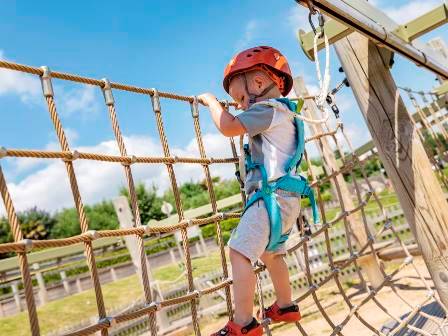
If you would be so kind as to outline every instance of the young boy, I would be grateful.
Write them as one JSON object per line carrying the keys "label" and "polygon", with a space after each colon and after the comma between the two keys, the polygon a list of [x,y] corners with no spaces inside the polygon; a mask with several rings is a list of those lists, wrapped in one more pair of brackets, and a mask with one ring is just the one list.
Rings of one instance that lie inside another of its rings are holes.
{"label": "young boy", "polygon": [[[245,189],[249,199],[263,187],[263,175],[270,183],[287,174],[285,168],[297,150],[297,132],[293,117],[286,104],[275,99],[287,95],[292,87],[292,77],[286,58],[276,49],[264,46],[244,50],[233,58],[225,69],[223,85],[225,89],[244,112],[235,117],[224,109],[212,94],[206,93],[199,96],[199,101],[209,107],[215,125],[226,136],[237,136],[247,133],[249,137],[249,149],[253,167],[249,167],[245,181]],[[273,322],[295,322],[301,318],[298,306],[292,303],[288,269],[283,257],[285,253],[284,240],[270,249],[272,220],[263,199],[258,199],[246,209],[238,226],[233,232],[229,242],[232,269],[235,312],[233,321],[229,321],[225,327],[211,336],[237,335],[260,336],[263,332],[262,327],[253,316],[253,304],[256,281],[252,266],[259,258],[266,265],[272,280],[277,298],[276,302],[265,310],[265,315]],[[281,216],[281,234],[287,237],[299,214],[300,197],[297,193],[276,189],[275,196]]]}

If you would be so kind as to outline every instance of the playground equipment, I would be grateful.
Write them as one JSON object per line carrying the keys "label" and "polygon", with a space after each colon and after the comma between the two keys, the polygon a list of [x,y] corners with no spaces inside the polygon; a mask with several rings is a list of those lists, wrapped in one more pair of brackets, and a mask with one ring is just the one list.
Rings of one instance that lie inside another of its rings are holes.
{"label": "playground equipment", "polygon": [[[64,160],[81,226],[82,233],[75,237],[42,241],[23,239],[18,218],[0,166],[0,190],[14,238],[14,243],[0,244],[0,253],[17,252],[23,282],[32,336],[40,335],[27,255],[32,249],[65,246],[83,243],[87,261],[95,291],[98,311],[98,322],[69,334],[74,335],[88,335],[99,331],[106,336],[110,327],[127,321],[147,316],[151,335],[158,335],[156,315],[161,308],[189,302],[191,310],[191,323],[195,335],[201,335],[201,327],[196,304],[203,296],[223,289],[226,300],[227,315],[232,316],[232,303],[230,291],[232,280],[228,271],[220,224],[220,220],[227,218],[239,218],[239,213],[218,212],[209,166],[215,164],[238,164],[238,154],[233,138],[229,140],[234,155],[230,158],[212,158],[207,156],[201,133],[198,102],[196,98],[160,91],[58,72],[51,72],[48,67],[37,68],[0,60],[0,67],[40,76],[44,96],[61,147],[61,151],[44,151],[1,148],[0,157],[22,157]],[[310,298],[330,329],[330,335],[344,335],[344,328],[351,323],[359,323],[359,334],[373,333],[382,336],[381,326],[370,323],[371,315],[363,313],[363,307],[373,302],[377,312],[390,318],[397,323],[387,334],[396,335],[406,328],[424,335],[430,335],[423,326],[414,324],[414,319],[420,316],[432,322],[438,332],[443,332],[445,320],[436,318],[421,310],[426,303],[435,302],[446,312],[448,297],[447,249],[448,215],[446,201],[417,133],[416,127],[402,101],[388,69],[391,56],[357,31],[395,52],[399,53],[444,78],[448,77],[448,67],[435,59],[429,52],[423,51],[391,32],[382,22],[388,21],[373,7],[362,0],[298,1],[308,5],[312,13],[316,8],[349,26],[342,34],[328,40],[336,43],[336,49],[349,83],[353,90],[372,135],[374,144],[397,193],[406,218],[420,247],[437,292],[433,291],[430,284],[414,264],[414,260],[372,187],[363,169],[363,162],[354,151],[340,121],[334,127],[324,118],[311,97],[306,100],[306,111],[319,127],[306,142],[317,142],[326,163],[326,175],[322,177],[315,176],[312,169],[307,172],[317,193],[323,223],[315,227],[310,235],[305,235],[288,250],[303,253],[308,288],[294,301],[301,303]],[[97,86],[102,90],[114,133],[120,152],[118,156],[72,151],[56,109],[56,98],[52,86],[53,78]],[[91,231],[86,217],[73,163],[76,160],[93,160],[122,165],[127,180],[134,223],[132,228],[113,230]],[[137,240],[145,304],[135,311],[124,312],[114,316],[107,316],[92,245],[95,240],[133,235]],[[153,300],[142,236],[181,231],[189,294],[157,302]],[[150,97],[155,115],[164,157],[156,157],[128,155],[117,118],[112,90],[122,90]],[[178,220],[174,225],[141,225],[131,167],[137,164],[162,164],[166,166],[175,198]],[[187,229],[192,226],[211,223],[216,224],[222,269],[222,281],[205,289],[195,288],[192,271]],[[172,156],[164,128],[162,107],[164,98],[182,101],[190,107],[200,158]],[[210,199],[212,215],[199,219],[186,216],[182,204],[174,168],[179,163],[202,165]],[[415,305],[409,302],[395,283],[397,276],[408,266],[412,267],[421,284],[427,291],[427,295]],[[322,304],[318,294],[330,281],[336,286],[335,295],[340,296],[346,314],[342,320],[336,321]],[[324,276],[316,277],[310,266],[310,239],[324,237],[328,267]],[[355,305],[340,280],[340,275],[350,267],[355,267],[360,286],[366,291]],[[331,182],[340,204],[340,213],[328,220],[319,187],[326,182]],[[349,256],[339,260],[335,258],[330,241],[331,230],[341,224],[346,233]],[[371,200],[382,210],[383,225],[375,229],[370,227],[364,210]],[[390,253],[389,248],[403,259],[397,266],[387,270],[378,264],[378,259]],[[396,246],[378,244],[376,238],[388,230],[396,239]],[[404,318],[395,315],[387,308],[399,301],[410,313]],[[348,197],[342,174],[352,175],[355,198]],[[363,197],[360,186],[354,175],[354,168],[359,169],[369,190]],[[391,289],[389,302],[382,302],[377,297],[387,287]],[[342,166],[334,161],[332,148],[336,148],[341,155]],[[270,321],[265,319],[263,323],[267,336],[272,334]],[[430,129],[434,123],[431,119],[425,126],[425,116],[419,114],[421,124]],[[296,325],[302,336],[309,333],[300,322]],[[339,133],[351,153],[347,156],[338,136]],[[262,286],[258,284],[259,302],[263,308]],[[264,270],[263,264],[254,268],[258,278]],[[304,96],[304,87],[299,83],[295,91]],[[411,36],[415,36],[438,25],[432,25]],[[322,25],[325,33],[331,37],[331,29]],[[222,105],[230,109],[233,105],[223,100]],[[377,15],[377,20],[367,17],[367,13]],[[446,16],[437,22],[446,22]]]}

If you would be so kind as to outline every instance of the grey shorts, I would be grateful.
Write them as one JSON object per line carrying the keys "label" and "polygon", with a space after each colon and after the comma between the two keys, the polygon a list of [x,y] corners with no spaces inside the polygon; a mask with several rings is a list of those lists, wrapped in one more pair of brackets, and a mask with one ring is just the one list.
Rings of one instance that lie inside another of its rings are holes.
{"label": "grey shorts", "polygon": [[[269,242],[270,228],[270,222],[266,208],[262,198],[247,209],[243,215],[238,225],[233,231],[228,243],[229,247],[245,256],[253,263],[264,253]],[[299,216],[300,206],[300,198],[295,194],[281,190],[277,190],[276,193],[281,211],[282,223],[282,234],[290,231]],[[280,254],[286,254],[285,244],[283,244],[275,251],[269,253]]]}

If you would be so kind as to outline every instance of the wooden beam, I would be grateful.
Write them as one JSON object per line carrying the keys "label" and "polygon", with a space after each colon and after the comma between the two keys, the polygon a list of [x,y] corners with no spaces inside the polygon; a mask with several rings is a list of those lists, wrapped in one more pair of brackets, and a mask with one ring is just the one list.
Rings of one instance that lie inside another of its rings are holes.
{"label": "wooden beam", "polygon": [[398,34],[403,33],[402,39],[404,37],[407,41],[411,41],[433,30],[434,30],[448,22],[448,9],[446,4],[441,4],[441,5],[426,13],[414,19],[403,25],[399,29]]}
{"label": "wooden beam", "polygon": [[[342,206],[341,211],[347,211],[356,208],[352,198],[352,192],[350,192],[342,174],[338,174],[335,178],[331,180],[334,195],[338,198]],[[368,238],[364,223],[358,211],[346,218],[352,238],[359,249],[368,242]],[[317,146],[321,155],[327,174],[331,174],[339,170],[339,165],[334,154],[334,151],[329,142],[328,137],[321,137],[317,144]],[[369,254],[359,260],[366,271],[368,278],[374,288],[378,288],[384,279],[375,255]],[[302,112],[306,117],[314,119],[321,119],[322,115],[313,99],[306,99]],[[309,93],[302,77],[295,77],[293,86],[297,96],[307,97]],[[322,124],[308,124],[312,136],[324,133],[327,131]]]}
{"label": "wooden beam", "polygon": [[393,184],[407,220],[421,249],[426,263],[443,304],[448,305],[448,236],[448,206],[441,187],[434,174],[424,149],[389,70],[384,66],[378,47],[365,37],[357,33],[353,33],[335,44],[336,51],[370,131],[381,160]]}
{"label": "wooden beam", "polygon": [[[397,259],[403,259],[407,257],[407,255],[404,251],[402,247],[392,247],[387,249],[383,250],[378,253],[378,257],[382,260],[387,261],[389,261]],[[417,244],[407,245],[408,252],[413,256],[421,256],[421,251]]]}
{"label": "wooden beam", "polygon": [[[442,78],[448,78],[448,66],[447,62],[441,61],[439,55],[434,55],[434,51],[416,43],[411,43],[407,37],[407,33],[405,28],[398,25],[385,14],[377,8],[366,1],[362,0],[313,0],[313,4],[315,8],[319,9],[321,13],[362,34],[371,40],[380,45],[407,58],[416,64],[425,68],[431,71]],[[326,31],[334,43],[337,39],[335,37],[342,38],[348,33],[338,26],[338,32],[333,33]],[[313,49],[313,43],[304,46],[305,54],[310,55]],[[298,34],[303,36],[305,41],[310,41],[310,37],[305,37],[305,34]],[[307,7],[307,2],[303,0],[299,2],[304,6]],[[424,30],[429,28],[425,26]]]}

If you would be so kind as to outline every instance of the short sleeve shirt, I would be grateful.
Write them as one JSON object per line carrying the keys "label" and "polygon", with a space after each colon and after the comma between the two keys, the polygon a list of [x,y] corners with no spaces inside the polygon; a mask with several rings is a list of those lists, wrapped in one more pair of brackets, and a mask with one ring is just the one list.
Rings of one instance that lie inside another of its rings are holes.
{"label": "short sleeve shirt", "polygon": [[[293,118],[289,111],[288,107],[282,103],[275,100],[266,100],[254,104],[247,110],[238,115],[237,117],[247,131],[249,136],[249,147],[253,163],[264,164],[269,181],[273,181],[286,174],[285,167],[289,160],[295,153],[297,142],[296,129]],[[262,179],[261,175],[258,169],[254,169],[247,174],[245,184],[246,193],[250,193],[260,187],[260,183]]]}

